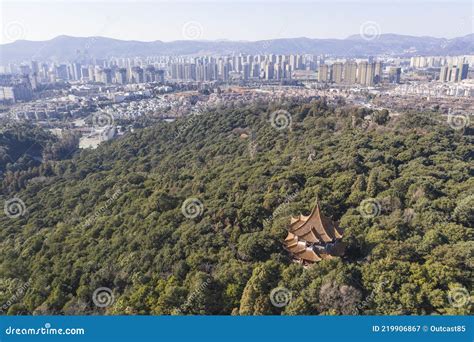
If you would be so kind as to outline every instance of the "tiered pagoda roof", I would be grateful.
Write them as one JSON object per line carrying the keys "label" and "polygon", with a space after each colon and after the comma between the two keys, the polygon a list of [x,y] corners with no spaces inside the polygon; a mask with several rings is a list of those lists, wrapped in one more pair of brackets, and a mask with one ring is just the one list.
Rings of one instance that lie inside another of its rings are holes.
{"label": "tiered pagoda roof", "polygon": [[338,255],[342,255],[344,251],[344,247],[340,240],[342,237],[342,230],[338,227],[337,223],[324,216],[320,211],[319,203],[316,204],[309,216],[299,215],[297,218],[291,217],[289,231],[287,236],[284,241],[285,248],[292,254],[295,259],[305,264],[312,263]]}

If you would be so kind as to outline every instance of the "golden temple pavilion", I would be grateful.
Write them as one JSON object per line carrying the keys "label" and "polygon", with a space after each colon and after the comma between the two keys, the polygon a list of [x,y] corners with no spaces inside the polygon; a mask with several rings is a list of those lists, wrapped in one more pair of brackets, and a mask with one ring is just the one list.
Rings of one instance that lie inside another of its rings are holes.
{"label": "golden temple pavilion", "polygon": [[343,236],[343,231],[339,228],[337,223],[324,216],[320,211],[319,203],[317,202],[309,216],[300,215],[296,218],[292,217],[291,218],[288,234],[284,241],[285,248],[289,251],[295,260],[305,265],[320,261],[321,260],[343,255],[344,251],[344,244],[340,241]]}

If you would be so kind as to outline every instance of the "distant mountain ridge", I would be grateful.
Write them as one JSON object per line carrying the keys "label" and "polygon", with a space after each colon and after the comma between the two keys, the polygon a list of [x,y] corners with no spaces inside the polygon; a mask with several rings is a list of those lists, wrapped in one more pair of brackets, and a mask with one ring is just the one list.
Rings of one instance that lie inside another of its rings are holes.
{"label": "distant mountain ridge", "polygon": [[325,54],[337,56],[362,57],[377,55],[411,56],[416,55],[455,55],[474,54],[474,34],[450,39],[429,37],[420,37],[392,34],[383,34],[372,39],[366,39],[359,35],[354,35],[344,39],[312,39],[304,37],[296,38],[288,38],[254,41],[215,41],[185,40],[168,42],[156,41],[148,42],[130,41],[101,37],[81,37],[61,36],[45,41],[33,41],[19,40],[12,43],[0,45],[0,60],[2,64],[34,60],[71,61],[89,57],[98,58],[164,55],[203,55],[243,53],[250,54],[264,54],[268,53],[283,54],[298,53]]}

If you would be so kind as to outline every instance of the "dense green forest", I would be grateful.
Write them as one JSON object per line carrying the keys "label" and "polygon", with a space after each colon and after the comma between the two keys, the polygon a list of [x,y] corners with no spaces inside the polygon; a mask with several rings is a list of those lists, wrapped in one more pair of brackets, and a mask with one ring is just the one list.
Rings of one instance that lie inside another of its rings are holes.
{"label": "dense green forest", "polygon": [[25,175],[29,170],[33,171],[45,161],[64,159],[71,156],[77,149],[79,136],[72,134],[68,134],[60,138],[36,126],[29,124],[20,124],[0,121],[0,180],[6,175],[18,179]]}
{"label": "dense green forest", "polygon": [[[98,149],[78,152],[70,159],[60,161],[50,158],[21,170],[5,170],[2,186],[3,201],[18,197],[25,204],[20,216],[12,217],[0,212],[0,304],[8,303],[2,310],[8,314],[257,314],[469,314],[473,308],[469,302],[453,303],[453,294],[472,291],[474,192],[472,135],[466,130],[453,130],[438,113],[407,113],[390,119],[386,111],[374,111],[342,105],[335,107],[321,99],[307,103],[257,103],[213,109],[207,113],[135,131],[117,140],[101,144]],[[282,246],[291,215],[308,214],[318,197],[323,214],[341,223],[347,248],[345,257],[325,260],[306,268],[293,262]],[[283,307],[273,306],[269,294],[276,288],[286,288],[291,294],[291,301]],[[102,286],[112,290],[113,298],[104,309],[94,304],[93,293]],[[291,115],[291,125],[277,130],[270,120],[275,110],[287,110]],[[191,201],[198,205],[181,210]]]}

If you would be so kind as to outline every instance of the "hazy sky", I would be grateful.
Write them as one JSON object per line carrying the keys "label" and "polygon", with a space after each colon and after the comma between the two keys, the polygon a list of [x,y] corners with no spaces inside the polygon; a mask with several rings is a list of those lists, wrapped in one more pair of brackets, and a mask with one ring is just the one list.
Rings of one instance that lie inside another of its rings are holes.
{"label": "hazy sky", "polygon": [[425,35],[450,38],[465,35],[473,32],[473,2],[469,0],[428,0],[328,1],[307,0],[303,1],[228,1],[133,1],[129,0],[75,1],[46,1],[0,0],[2,34],[0,43],[10,42],[18,39],[37,40],[47,40],[59,35],[84,36],[103,36],[122,39],[147,41],[158,40],[168,41],[190,39],[216,40],[220,39],[239,40],[255,40],[290,37],[331,38],[344,38],[353,34],[359,34],[361,30],[380,33],[396,33],[420,36]]}

